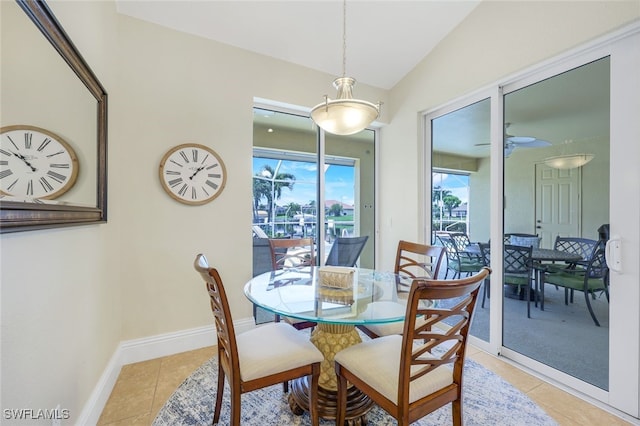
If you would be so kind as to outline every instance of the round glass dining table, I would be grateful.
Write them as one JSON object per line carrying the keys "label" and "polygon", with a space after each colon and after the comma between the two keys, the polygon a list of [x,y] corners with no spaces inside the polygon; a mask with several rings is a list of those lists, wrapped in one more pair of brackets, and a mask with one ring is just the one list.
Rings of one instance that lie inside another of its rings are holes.
{"label": "round glass dining table", "polygon": [[[318,408],[320,416],[326,418],[335,418],[337,381],[334,368],[334,356],[338,351],[363,341],[356,329],[357,325],[392,323],[405,320],[406,300],[413,280],[392,273],[360,268],[320,267],[303,267],[267,272],[252,278],[244,287],[245,296],[256,305],[290,321],[303,320],[317,323],[309,338],[325,357],[321,367]],[[364,417],[372,405],[371,400],[353,387],[347,395],[347,419]],[[300,379],[292,383],[289,403],[294,412],[308,409],[308,380]],[[332,273],[339,280],[327,280],[327,272]]]}

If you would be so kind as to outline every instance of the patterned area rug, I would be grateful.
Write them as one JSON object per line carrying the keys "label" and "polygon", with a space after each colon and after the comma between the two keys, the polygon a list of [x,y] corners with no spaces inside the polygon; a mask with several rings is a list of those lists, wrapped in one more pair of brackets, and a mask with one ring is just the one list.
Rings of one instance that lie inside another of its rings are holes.
{"label": "patterned area rug", "polygon": [[[465,364],[464,415],[465,426],[482,425],[542,426],[557,424],[544,411],[523,394],[501,378],[472,360],[467,359]],[[215,401],[215,386],[217,379],[217,359],[213,358],[206,362],[181,384],[159,412],[153,423],[154,426],[199,425],[210,425],[213,417],[213,409]],[[310,425],[310,420],[308,413],[298,416],[292,414],[287,403],[287,397],[283,392],[282,385],[276,385],[271,387],[243,394],[241,404],[242,418],[241,425],[254,426]],[[452,424],[451,415],[451,408],[450,404],[426,416],[414,424],[418,426],[439,426]],[[370,425],[379,426],[396,425],[396,421],[375,405],[367,417]],[[225,384],[224,404],[219,425],[228,425],[230,409],[229,390]],[[321,419],[320,425],[334,425],[336,421]]]}

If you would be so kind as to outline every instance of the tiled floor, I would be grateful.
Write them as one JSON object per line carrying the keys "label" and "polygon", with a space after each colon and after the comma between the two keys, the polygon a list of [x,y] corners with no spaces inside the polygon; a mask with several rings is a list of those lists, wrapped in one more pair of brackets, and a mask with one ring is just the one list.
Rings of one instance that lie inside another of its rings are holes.
{"label": "tiled floor", "polygon": [[[150,425],[157,413],[171,394],[190,373],[215,354],[215,346],[124,366],[99,421],[99,425],[119,426],[124,425]],[[628,425],[628,423],[538,379],[488,354],[473,348],[469,348],[469,356],[476,361],[498,374],[527,395],[540,406],[562,426],[575,426]]]}

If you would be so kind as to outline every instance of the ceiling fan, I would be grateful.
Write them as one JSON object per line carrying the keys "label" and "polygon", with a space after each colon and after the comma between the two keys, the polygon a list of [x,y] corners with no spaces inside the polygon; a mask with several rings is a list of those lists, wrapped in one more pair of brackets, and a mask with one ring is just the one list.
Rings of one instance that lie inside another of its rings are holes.
{"label": "ceiling fan", "polygon": [[[516,136],[508,134],[507,131],[508,127],[510,127],[511,123],[505,123],[504,150],[504,155],[507,159],[516,148],[536,148],[550,146],[551,144],[550,142],[543,140],[537,138],[532,136]],[[483,143],[481,144],[475,144],[475,146],[489,146],[491,143]]]}

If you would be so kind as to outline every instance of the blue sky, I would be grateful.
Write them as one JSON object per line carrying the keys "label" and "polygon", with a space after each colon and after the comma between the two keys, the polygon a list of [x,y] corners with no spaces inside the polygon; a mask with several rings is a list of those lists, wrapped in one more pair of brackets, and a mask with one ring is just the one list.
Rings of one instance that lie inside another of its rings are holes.
{"label": "blue sky", "polygon": [[[283,190],[282,195],[276,204],[285,205],[294,202],[301,205],[307,204],[316,197],[316,182],[317,164],[307,162],[282,160],[278,173],[290,173],[296,177],[293,191]],[[325,173],[325,200],[338,200],[350,205],[354,205],[354,168],[349,166],[327,165]],[[433,185],[445,188],[464,202],[468,202],[468,176],[464,175],[441,173],[433,173]],[[258,175],[265,163],[275,169],[279,161],[275,159],[253,158],[253,175]]]}
{"label": "blue sky", "polygon": [[[277,202],[278,205],[285,205],[293,202],[303,205],[316,198],[316,184],[317,164],[298,161],[291,161],[283,160],[277,173],[290,173],[296,177],[296,181],[293,192],[285,188],[282,192],[282,196]],[[338,200],[346,204],[354,205],[354,168],[349,166],[327,165],[325,172],[325,199],[330,200]],[[279,160],[262,158],[253,158],[253,175],[259,174],[264,164],[268,165],[275,169]]]}
{"label": "blue sky", "polygon": [[440,173],[433,173],[433,187],[440,186],[444,189],[451,191],[452,195],[457,196],[463,203],[468,201],[468,176],[464,175]]}

